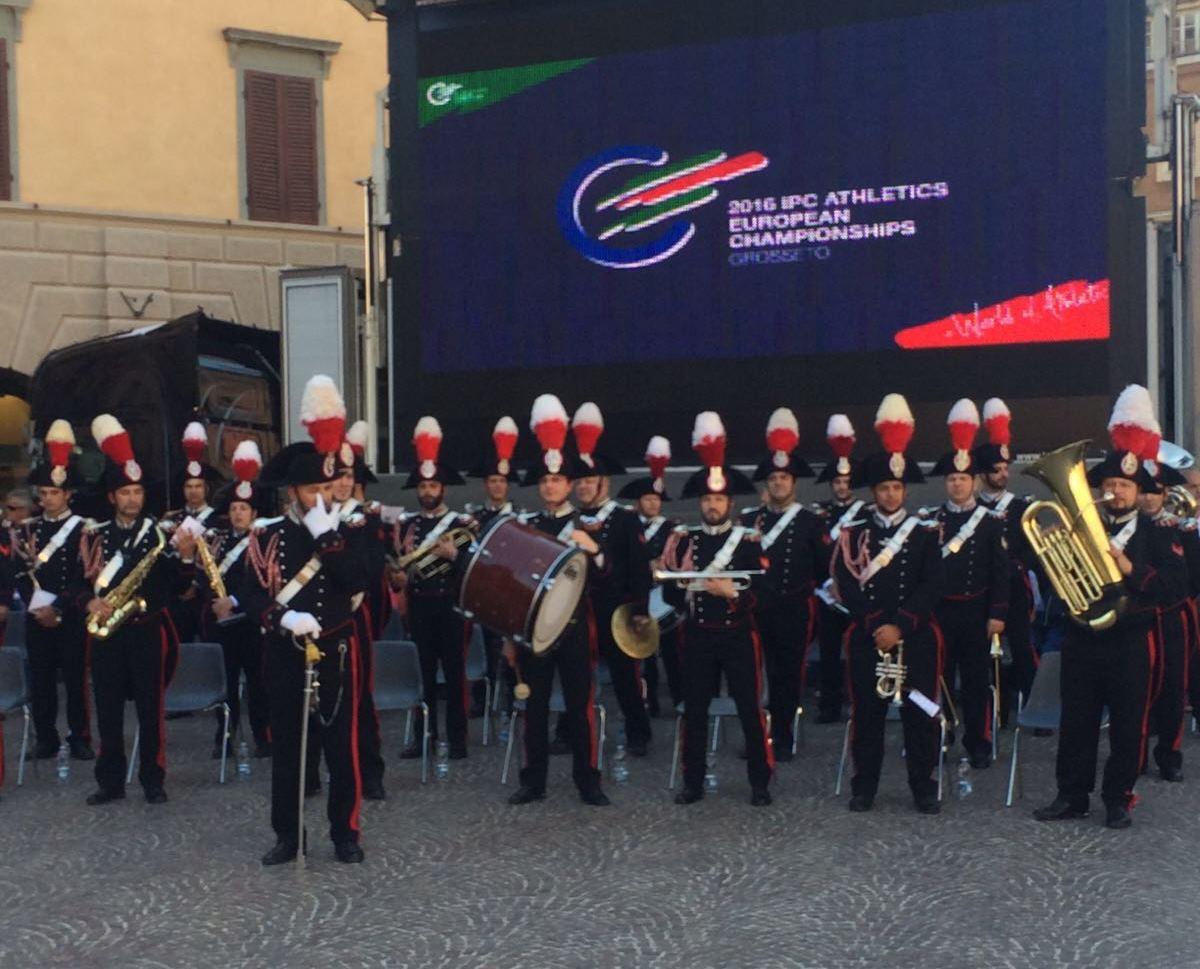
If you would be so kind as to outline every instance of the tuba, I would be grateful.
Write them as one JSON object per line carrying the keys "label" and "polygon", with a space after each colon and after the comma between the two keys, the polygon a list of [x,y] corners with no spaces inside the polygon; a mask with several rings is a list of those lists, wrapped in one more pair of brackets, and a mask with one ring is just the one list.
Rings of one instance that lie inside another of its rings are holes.
{"label": "tuba", "polygon": [[1109,552],[1110,543],[1088,484],[1083,455],[1090,441],[1084,440],[1062,447],[1045,455],[1024,471],[1049,487],[1055,498],[1032,502],[1021,517],[1022,528],[1057,593],[1063,600],[1073,621],[1097,632],[1111,628],[1128,604],[1121,572]]}
{"label": "tuba", "polygon": [[1167,488],[1164,500],[1164,508],[1170,514],[1182,519],[1196,518],[1198,503],[1196,498],[1186,485],[1174,485]]}

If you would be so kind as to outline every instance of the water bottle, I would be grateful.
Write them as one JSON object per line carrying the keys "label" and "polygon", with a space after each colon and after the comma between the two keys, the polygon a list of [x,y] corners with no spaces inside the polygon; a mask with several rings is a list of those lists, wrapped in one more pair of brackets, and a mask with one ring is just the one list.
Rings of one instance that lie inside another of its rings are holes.
{"label": "water bottle", "polygon": [[957,782],[956,784],[957,794],[960,799],[964,798],[971,794],[973,790],[973,786],[970,777],[970,764],[967,756],[960,759],[957,770]]}
{"label": "water bottle", "polygon": [[704,786],[707,791],[714,792],[718,789],[718,783],[716,771],[716,763],[717,757],[715,752],[710,750],[706,755],[706,771],[704,779]]}
{"label": "water bottle", "polygon": [[511,727],[511,716],[509,711],[505,710],[501,713],[498,731],[498,738],[501,745],[506,745],[508,741]]}
{"label": "water bottle", "polygon": [[438,740],[436,747],[435,776],[441,780],[448,778],[450,770],[449,763],[449,745],[447,741],[443,740]]}
{"label": "water bottle", "polygon": [[66,782],[69,777],[70,771],[69,749],[66,743],[62,742],[58,748],[56,765],[57,771],[57,776],[60,782]]}
{"label": "water bottle", "polygon": [[237,752],[237,771],[240,776],[249,776],[251,772],[250,757],[248,744],[245,740],[241,740],[238,745]]}
{"label": "water bottle", "polygon": [[629,770],[626,757],[625,734],[623,726],[618,732],[616,746],[611,765],[611,776],[614,783],[623,784],[629,780]]}

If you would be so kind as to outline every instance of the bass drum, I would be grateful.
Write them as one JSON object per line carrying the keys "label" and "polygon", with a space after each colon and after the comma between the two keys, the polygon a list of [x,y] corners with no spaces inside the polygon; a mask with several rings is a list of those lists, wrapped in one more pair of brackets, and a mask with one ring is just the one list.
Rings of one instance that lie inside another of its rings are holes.
{"label": "bass drum", "polygon": [[473,545],[461,585],[458,608],[470,619],[530,647],[535,654],[546,653],[557,640],[571,619],[584,591],[587,577],[586,553],[520,522],[515,515],[498,517],[488,526]]}

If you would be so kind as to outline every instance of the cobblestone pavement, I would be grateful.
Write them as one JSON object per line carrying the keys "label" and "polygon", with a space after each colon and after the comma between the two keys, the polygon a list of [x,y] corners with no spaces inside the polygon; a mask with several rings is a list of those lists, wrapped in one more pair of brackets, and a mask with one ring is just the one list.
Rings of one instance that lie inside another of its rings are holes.
{"label": "cobblestone pavement", "polygon": [[[67,782],[56,779],[52,760],[15,787],[19,720],[5,725],[9,770],[0,807],[0,967],[123,967],[532,967],[933,967],[1180,967],[1200,964],[1193,940],[1197,905],[1196,835],[1200,794],[1200,741],[1188,736],[1185,754],[1194,771],[1181,786],[1145,778],[1133,830],[1108,833],[1099,818],[1041,826],[1028,811],[1052,795],[1053,739],[1029,738],[1025,799],[1009,811],[1002,806],[1005,768],[974,773],[975,791],[963,801],[951,796],[941,817],[918,816],[907,797],[895,725],[891,725],[883,785],[873,814],[852,816],[832,791],[842,728],[809,725],[806,751],[778,771],[773,807],[752,810],[734,727],[718,758],[719,791],[694,807],[676,807],[666,789],[671,721],[655,721],[657,745],[646,761],[633,761],[628,784],[606,783],[615,806],[599,810],[579,804],[569,780],[569,758],[554,758],[548,800],[522,808],[507,807],[498,779],[502,748],[473,746],[448,779],[420,786],[418,761],[389,764],[387,802],[363,807],[365,865],[338,865],[325,838],[314,837],[308,870],[261,868],[258,858],[270,845],[267,762],[255,760],[253,775],[218,786],[208,716],[168,722],[168,805],[148,807],[135,784],[126,801],[98,809],[83,805],[93,786],[88,765],[76,764]],[[399,749],[402,719],[385,718],[386,748]],[[323,817],[323,806],[309,800],[310,822]]]}

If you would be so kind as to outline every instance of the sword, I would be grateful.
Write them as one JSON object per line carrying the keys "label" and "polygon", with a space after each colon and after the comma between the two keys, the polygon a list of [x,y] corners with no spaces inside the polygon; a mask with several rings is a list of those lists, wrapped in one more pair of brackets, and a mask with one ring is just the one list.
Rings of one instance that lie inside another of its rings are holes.
{"label": "sword", "polygon": [[306,862],[305,825],[305,790],[309,719],[311,710],[319,703],[319,685],[316,667],[323,656],[312,637],[306,636],[296,645],[303,650],[305,666],[299,761],[297,853],[298,868],[304,870]]}

